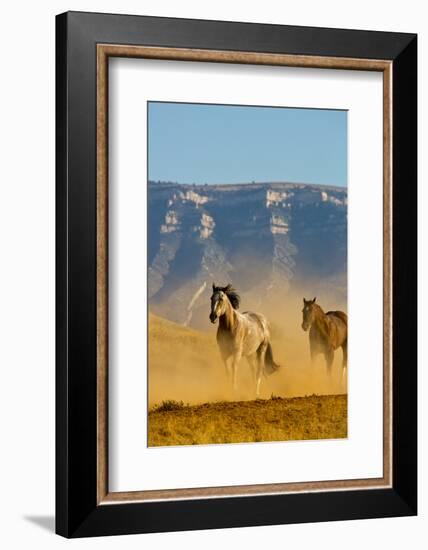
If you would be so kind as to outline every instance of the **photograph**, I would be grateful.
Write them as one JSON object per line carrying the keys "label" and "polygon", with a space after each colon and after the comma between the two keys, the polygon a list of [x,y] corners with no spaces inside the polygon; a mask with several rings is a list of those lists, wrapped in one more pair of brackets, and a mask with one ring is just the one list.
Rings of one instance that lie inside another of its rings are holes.
{"label": "photograph", "polygon": [[147,106],[147,182],[147,207],[148,447],[292,441],[348,438],[348,286],[347,282],[348,232],[348,110],[284,107],[265,105],[233,105],[148,101]]}

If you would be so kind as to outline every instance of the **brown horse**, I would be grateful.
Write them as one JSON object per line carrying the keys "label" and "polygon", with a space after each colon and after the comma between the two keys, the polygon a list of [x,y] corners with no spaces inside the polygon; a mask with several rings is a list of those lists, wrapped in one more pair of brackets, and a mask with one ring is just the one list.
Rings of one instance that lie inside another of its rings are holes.
{"label": "brown horse", "polygon": [[329,374],[331,374],[331,369],[334,358],[334,351],[341,346],[343,353],[342,369],[343,376],[347,367],[347,327],[348,317],[343,311],[330,311],[325,313],[319,305],[315,303],[316,299],[310,300],[303,299],[303,318],[302,327],[304,331],[309,331],[310,352],[312,364],[318,354],[322,353],[325,358]]}
{"label": "brown horse", "polygon": [[217,332],[217,341],[227,374],[231,376],[234,391],[237,387],[237,375],[238,365],[241,357],[246,357],[249,365],[253,372],[256,392],[256,396],[259,397],[261,380],[263,375],[268,375],[276,371],[280,367],[274,362],[270,340],[270,334],[266,318],[261,314],[250,312],[238,313],[240,297],[230,284],[224,287],[220,287],[213,284],[213,293],[211,297],[211,311],[209,317],[212,324],[219,320],[219,326]]}

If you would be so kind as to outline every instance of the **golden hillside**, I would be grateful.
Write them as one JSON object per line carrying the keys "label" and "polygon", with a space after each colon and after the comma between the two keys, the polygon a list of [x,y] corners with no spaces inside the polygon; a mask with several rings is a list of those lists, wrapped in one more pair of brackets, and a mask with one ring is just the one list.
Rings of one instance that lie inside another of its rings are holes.
{"label": "golden hillside", "polygon": [[214,444],[273,441],[329,439],[347,438],[347,395],[331,395],[329,396],[314,396],[233,402],[206,403],[202,405],[188,406],[174,402],[165,402],[149,412],[149,422],[148,445],[153,446]]}

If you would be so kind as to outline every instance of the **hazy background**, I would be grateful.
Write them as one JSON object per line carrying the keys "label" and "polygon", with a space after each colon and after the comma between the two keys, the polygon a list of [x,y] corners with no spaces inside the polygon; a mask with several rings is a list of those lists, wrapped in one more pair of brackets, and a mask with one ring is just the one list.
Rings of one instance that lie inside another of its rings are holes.
{"label": "hazy background", "polygon": [[[193,403],[222,400],[240,400],[255,399],[254,387],[246,359],[242,360],[240,366],[238,392],[232,393],[215,339],[217,325],[211,325],[208,330],[196,331],[155,316],[150,315],[149,370],[149,407],[168,399]],[[342,351],[337,350],[331,378],[327,374],[324,360],[320,357],[313,368],[310,363],[308,336],[300,327],[302,319],[301,314],[302,305],[301,293],[292,293],[275,308],[258,308],[271,320],[272,342],[274,358],[282,366],[279,371],[262,382],[261,398],[269,398],[273,395],[284,397],[301,396],[314,394],[328,394],[347,393],[346,378],[342,380],[341,367]],[[320,303],[346,310],[346,303],[341,303],[325,292],[320,299]],[[247,306],[244,294],[243,299],[243,311]],[[207,318],[209,311],[209,304],[207,304]]]}

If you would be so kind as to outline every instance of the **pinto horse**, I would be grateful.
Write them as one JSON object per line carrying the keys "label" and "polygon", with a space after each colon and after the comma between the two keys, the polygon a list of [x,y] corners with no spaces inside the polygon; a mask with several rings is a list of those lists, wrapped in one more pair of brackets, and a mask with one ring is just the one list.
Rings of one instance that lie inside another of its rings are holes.
{"label": "pinto horse", "polygon": [[219,320],[219,324],[217,332],[217,341],[227,374],[232,378],[233,389],[236,390],[238,365],[241,357],[246,357],[254,377],[256,397],[259,396],[262,376],[271,374],[279,369],[279,365],[274,361],[270,339],[270,334],[267,320],[262,314],[250,312],[239,313],[240,298],[235,289],[229,284],[223,288],[213,284],[213,292],[211,298],[211,311],[209,317],[212,324]]}

